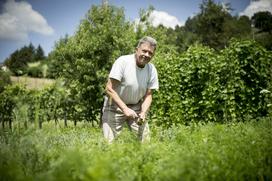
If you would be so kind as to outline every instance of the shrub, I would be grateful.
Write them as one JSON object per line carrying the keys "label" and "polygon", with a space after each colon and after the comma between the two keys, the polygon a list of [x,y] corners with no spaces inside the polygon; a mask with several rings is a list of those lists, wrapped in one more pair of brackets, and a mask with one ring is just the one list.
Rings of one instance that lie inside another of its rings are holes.
{"label": "shrub", "polygon": [[4,91],[5,86],[6,86],[11,84],[10,73],[8,72],[6,72],[0,69],[0,93]]}
{"label": "shrub", "polygon": [[272,53],[266,50],[255,42],[251,41],[232,41],[229,47],[220,52],[216,52],[210,48],[197,45],[190,47],[185,53],[178,55],[173,52],[162,54],[157,54],[157,60],[155,62],[159,73],[160,89],[158,93],[154,95],[152,111],[152,119],[159,125],[169,126],[178,123],[184,123],[204,121],[223,122],[245,120],[268,115],[268,105],[272,102],[270,97],[261,94],[261,90],[267,90],[271,92],[271,74],[272,66],[271,59]]}
{"label": "shrub", "polygon": [[27,75],[31,77],[33,77],[42,78],[43,76],[42,67],[40,66],[35,66],[31,67],[28,67],[27,70]]}

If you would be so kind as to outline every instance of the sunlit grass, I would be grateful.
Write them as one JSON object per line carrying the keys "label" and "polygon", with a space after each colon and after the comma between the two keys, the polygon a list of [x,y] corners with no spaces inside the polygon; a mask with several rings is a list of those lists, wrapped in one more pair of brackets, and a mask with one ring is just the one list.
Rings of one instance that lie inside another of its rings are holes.
{"label": "sunlit grass", "polygon": [[14,129],[13,132],[5,132],[1,129],[0,154],[0,170],[1,178],[8,180],[24,180],[28,179],[41,180],[162,180],[271,180],[272,176],[271,165],[272,167],[272,150],[271,146],[272,134],[272,123],[270,118],[259,121],[254,121],[243,123],[218,124],[214,123],[202,124],[193,124],[189,126],[178,126],[167,129],[159,127],[151,127],[152,133],[152,138],[150,143],[146,144],[139,143],[134,135],[125,128],[121,134],[113,144],[109,144],[103,139],[101,128],[94,128],[88,123],[82,123],[77,126],[68,125],[68,127],[64,127],[56,125],[52,122],[48,123],[44,123],[43,129],[30,128],[27,130],[18,130]]}
{"label": "sunlit grass", "polygon": [[11,76],[11,80],[13,84],[18,84],[26,86],[26,88],[31,89],[36,89],[40,90],[47,86],[51,85],[56,81],[52,79],[40,78],[33,78],[25,76],[15,77],[17,76]]}

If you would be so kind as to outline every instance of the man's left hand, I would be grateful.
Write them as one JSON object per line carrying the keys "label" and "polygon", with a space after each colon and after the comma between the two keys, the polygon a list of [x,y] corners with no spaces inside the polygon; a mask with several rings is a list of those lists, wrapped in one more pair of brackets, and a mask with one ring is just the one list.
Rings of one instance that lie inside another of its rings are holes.
{"label": "man's left hand", "polygon": [[143,119],[141,120],[145,121],[146,115],[146,114],[142,112],[141,111],[138,115],[140,119]]}

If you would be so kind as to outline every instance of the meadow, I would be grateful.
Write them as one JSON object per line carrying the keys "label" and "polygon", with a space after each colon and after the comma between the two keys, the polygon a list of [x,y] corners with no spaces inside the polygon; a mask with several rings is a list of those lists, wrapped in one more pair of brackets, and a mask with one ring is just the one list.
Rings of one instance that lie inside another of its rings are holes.
{"label": "meadow", "polygon": [[55,82],[54,81],[53,79],[40,78],[36,78],[25,76],[11,76],[10,78],[13,84],[15,84],[24,85],[26,88],[31,89],[36,89],[40,90],[47,86],[51,85]]}
{"label": "meadow", "polygon": [[151,124],[152,136],[151,142],[143,144],[139,143],[134,135],[125,128],[119,138],[117,138],[113,144],[108,144],[103,138],[101,129],[92,127],[89,123],[81,123],[76,126],[70,125],[64,127],[60,124],[56,125],[52,122],[43,123],[43,129],[37,129],[33,127],[26,129],[19,128],[14,125],[13,130],[1,129],[0,134],[0,180],[93,180],[123,180],[127,181],[134,180],[207,180],[272,180],[272,149],[271,145],[272,135],[272,122],[271,118],[265,118],[260,120],[244,122],[223,124],[215,123],[197,123],[186,126],[180,125],[169,128],[158,127]]}

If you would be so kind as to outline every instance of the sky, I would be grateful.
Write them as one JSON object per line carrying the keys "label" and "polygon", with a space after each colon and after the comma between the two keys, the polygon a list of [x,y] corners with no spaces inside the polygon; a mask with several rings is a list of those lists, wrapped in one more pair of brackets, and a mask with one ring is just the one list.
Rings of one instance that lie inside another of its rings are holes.
{"label": "sky", "polygon": [[[82,20],[92,5],[98,5],[102,4],[102,0],[0,0],[0,63],[10,56],[10,54],[31,42],[36,47],[40,44],[46,55],[52,51],[56,42],[67,34],[69,35],[73,35]],[[124,8],[125,15],[127,20],[132,22],[138,20],[140,9],[147,9],[151,4],[156,10],[151,14],[152,22],[154,26],[161,24],[168,27],[174,27],[177,25],[184,25],[187,18],[196,15],[199,11],[199,7],[203,0],[129,0],[108,0],[108,4]],[[232,10],[231,15],[246,15],[250,17],[256,12],[261,11],[270,11],[272,14],[272,0],[213,0],[218,3],[230,3]]]}

